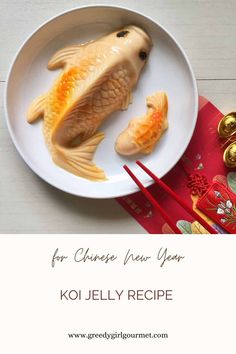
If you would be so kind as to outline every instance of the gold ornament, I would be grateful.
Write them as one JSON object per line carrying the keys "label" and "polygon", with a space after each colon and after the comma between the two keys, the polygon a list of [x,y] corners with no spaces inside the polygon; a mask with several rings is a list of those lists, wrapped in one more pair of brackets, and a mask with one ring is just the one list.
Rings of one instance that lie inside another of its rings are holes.
{"label": "gold ornament", "polygon": [[221,138],[226,139],[225,143],[223,145],[230,143],[230,144],[225,150],[223,155],[223,159],[226,166],[230,168],[235,168],[236,166],[236,112],[231,112],[224,116],[220,121],[218,125],[218,133],[220,137]]}
{"label": "gold ornament", "polygon": [[218,132],[220,137],[223,138],[229,138],[236,133],[236,112],[231,112],[223,117],[220,121],[218,125]]}
{"label": "gold ornament", "polygon": [[223,159],[226,166],[230,168],[235,168],[236,166],[236,142],[232,142],[225,150],[224,152]]}

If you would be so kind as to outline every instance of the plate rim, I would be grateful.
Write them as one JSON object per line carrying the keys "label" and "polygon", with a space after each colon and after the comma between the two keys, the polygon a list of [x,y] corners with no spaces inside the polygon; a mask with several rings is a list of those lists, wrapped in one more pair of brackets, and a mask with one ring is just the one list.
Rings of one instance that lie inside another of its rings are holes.
{"label": "plate rim", "polygon": [[[12,59],[7,73],[4,94],[4,101],[3,105],[4,109],[4,116],[9,133],[13,143],[17,151],[23,160],[30,169],[45,182],[57,189],[69,194],[81,197],[93,199],[108,199],[122,197],[132,194],[140,190],[134,183],[133,187],[124,192],[120,192],[107,195],[104,191],[102,195],[87,195],[81,192],[77,193],[70,190],[55,183],[45,176],[34,166],[31,163],[24,155],[20,146],[14,136],[13,130],[12,130],[8,113],[8,106],[7,102],[8,94],[8,88],[12,70],[17,59],[27,42],[43,28],[53,21],[65,15],[78,10],[93,8],[109,8],[128,11],[145,18],[157,26],[167,34],[175,44],[180,51],[188,67],[192,82],[195,102],[194,118],[193,120],[192,127],[184,144],[178,155],[178,158],[170,165],[169,170],[160,178],[162,178],[171,171],[181,158],[186,150],[190,142],[194,132],[197,120],[199,103],[199,96],[196,78],[191,64],[183,48],[172,34],[162,25],[151,17],[145,14],[128,7],[116,5],[97,4],[87,5],[74,7],[54,15],[42,23],[34,30],[30,33],[19,47]],[[151,178],[147,181],[143,183],[145,187],[151,186],[154,182]]]}

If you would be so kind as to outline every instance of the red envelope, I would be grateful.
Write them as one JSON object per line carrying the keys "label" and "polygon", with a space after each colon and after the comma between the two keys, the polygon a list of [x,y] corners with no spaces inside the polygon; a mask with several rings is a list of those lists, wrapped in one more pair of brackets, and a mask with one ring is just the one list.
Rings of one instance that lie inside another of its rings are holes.
{"label": "red envelope", "polygon": [[214,182],[210,187],[206,193],[199,199],[197,203],[197,207],[206,215],[213,220],[219,225],[230,233],[236,233],[236,195],[232,192],[225,186],[219,183]]}

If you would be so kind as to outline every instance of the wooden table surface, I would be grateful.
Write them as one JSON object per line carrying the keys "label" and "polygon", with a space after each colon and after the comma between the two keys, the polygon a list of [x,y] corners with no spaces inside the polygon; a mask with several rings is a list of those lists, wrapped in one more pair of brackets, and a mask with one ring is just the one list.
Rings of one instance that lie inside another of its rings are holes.
{"label": "wooden table surface", "polygon": [[[113,200],[90,200],[69,195],[55,189],[41,180],[30,170],[19,156],[12,143],[4,119],[3,100],[1,100],[0,139],[0,233],[141,233],[146,232]],[[236,7],[236,1],[202,0],[147,0],[138,2],[137,0],[115,1],[109,0],[101,3],[125,6],[141,12],[151,17],[167,28],[176,38],[184,48],[193,66],[198,83],[199,94],[207,97],[225,113],[236,109],[236,23],[235,19]],[[3,97],[7,72],[11,61],[17,49],[29,34],[43,22],[56,14],[68,9],[78,6],[93,4],[92,1],[52,0],[1,0],[0,10],[0,92]]]}

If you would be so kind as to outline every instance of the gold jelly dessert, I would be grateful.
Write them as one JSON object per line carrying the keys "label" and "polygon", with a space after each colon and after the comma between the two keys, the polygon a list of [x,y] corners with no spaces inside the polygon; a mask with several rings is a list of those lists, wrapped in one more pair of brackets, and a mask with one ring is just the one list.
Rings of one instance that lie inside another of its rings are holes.
{"label": "gold jelly dessert", "polygon": [[144,116],[132,119],[129,124],[127,128],[118,136],[115,146],[117,152],[122,155],[133,155],[139,153],[150,154],[153,150],[155,145],[159,140],[164,132],[168,127],[167,115],[168,109],[168,101],[167,96],[165,92],[157,92],[151,96],[148,96],[146,100],[147,104],[147,112]]}
{"label": "gold jelly dessert", "polygon": [[131,93],[138,79],[152,45],[150,37],[141,29],[135,26],[127,26],[121,30],[114,32],[94,41],[83,44],[70,46],[60,50],[52,57],[48,64],[50,70],[62,68],[63,70],[49,91],[34,100],[28,110],[27,120],[30,124],[40,117],[44,117],[43,133],[54,162],[64,169],[78,176],[97,181],[101,181],[106,179],[104,171],[93,163],[93,156],[98,145],[104,137],[104,133],[96,131],[108,115],[117,110],[126,109],[131,101]]}

